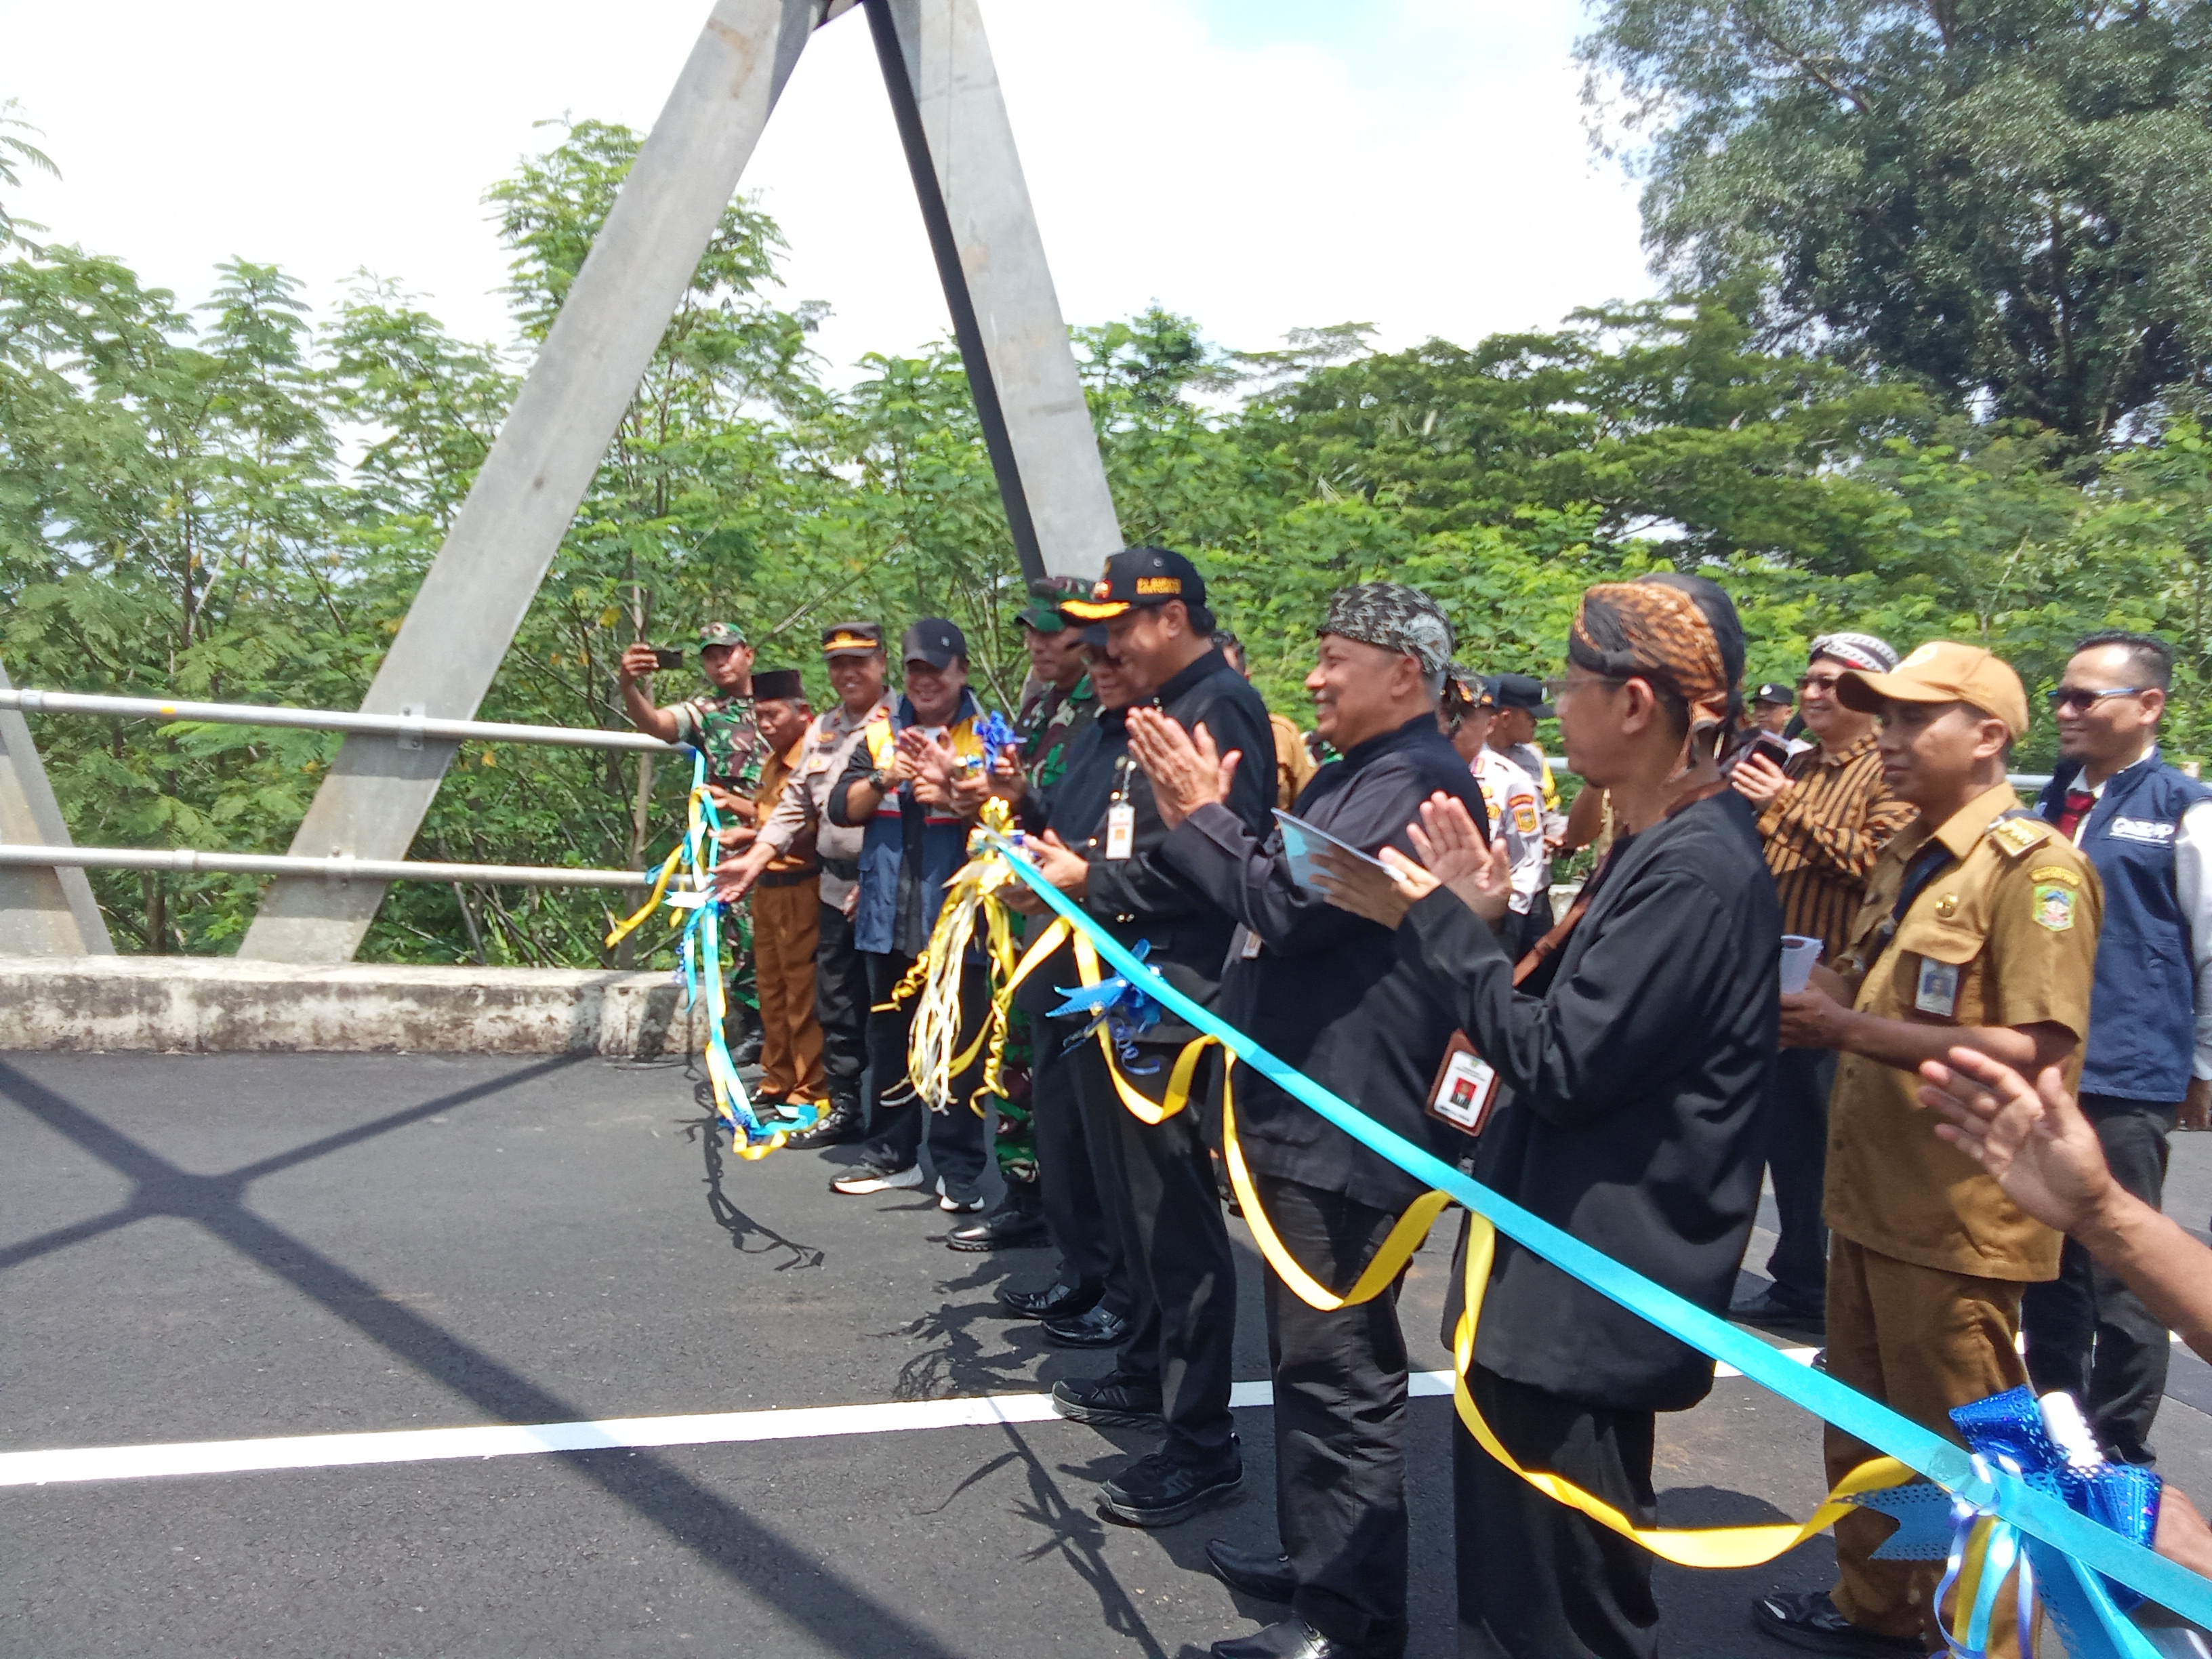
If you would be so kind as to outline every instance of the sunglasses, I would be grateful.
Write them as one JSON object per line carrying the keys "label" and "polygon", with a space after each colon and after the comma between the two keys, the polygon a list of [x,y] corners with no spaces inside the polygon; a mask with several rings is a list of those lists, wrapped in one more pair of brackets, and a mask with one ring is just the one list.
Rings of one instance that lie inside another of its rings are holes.
{"label": "sunglasses", "polygon": [[2154,688],[2146,687],[2127,687],[2096,690],[2061,686],[2048,692],[2046,700],[2050,708],[2055,711],[2070,708],[2085,711],[2094,705],[2108,698],[2137,696]]}

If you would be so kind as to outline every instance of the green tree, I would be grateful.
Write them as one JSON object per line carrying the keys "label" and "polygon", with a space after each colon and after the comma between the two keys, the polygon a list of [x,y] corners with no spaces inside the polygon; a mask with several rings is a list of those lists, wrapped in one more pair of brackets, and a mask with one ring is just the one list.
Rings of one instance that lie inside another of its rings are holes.
{"label": "green tree", "polygon": [[1645,239],[1661,268],[1686,289],[1745,280],[1759,285],[1761,325],[1838,361],[1911,373],[1966,407],[2047,425],[2086,447],[2121,437],[2136,411],[2203,392],[2212,342],[2212,296],[2201,275],[2212,252],[2212,22],[2203,7],[2158,0],[2125,6],[2043,0],[1605,0],[1581,51],[1614,141],[1644,177]]}

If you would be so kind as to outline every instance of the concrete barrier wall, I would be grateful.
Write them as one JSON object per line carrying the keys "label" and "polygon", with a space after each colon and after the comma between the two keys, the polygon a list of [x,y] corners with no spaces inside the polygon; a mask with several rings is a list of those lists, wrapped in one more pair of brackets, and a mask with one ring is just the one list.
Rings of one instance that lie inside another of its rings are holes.
{"label": "concrete barrier wall", "polygon": [[704,1011],[684,1008],[683,989],[665,973],[376,965],[300,966],[258,961],[179,957],[0,957],[0,1050],[70,1050],[592,1053],[648,1059],[696,1048],[704,1035]]}

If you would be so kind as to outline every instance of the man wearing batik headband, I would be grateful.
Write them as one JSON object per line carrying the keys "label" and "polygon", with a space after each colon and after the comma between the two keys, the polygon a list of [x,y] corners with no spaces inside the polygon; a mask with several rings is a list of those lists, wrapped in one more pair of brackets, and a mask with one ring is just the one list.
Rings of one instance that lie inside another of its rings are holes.
{"label": "man wearing batik headband", "polygon": [[[1422,1109],[1451,1035],[1451,1021],[1399,955],[1389,931],[1341,911],[1294,877],[1280,828],[1259,835],[1221,803],[1246,764],[1267,773],[1271,755],[1218,756],[1210,733],[1188,734],[1158,713],[1132,712],[1129,739],[1170,830],[1159,857],[1240,922],[1222,993],[1223,1016],[1279,1056],[1395,1130],[1449,1159],[1464,1149],[1462,1137]],[[1276,1500],[1281,1554],[1209,1543],[1208,1559],[1232,1588],[1290,1605],[1290,1619],[1212,1650],[1224,1659],[1399,1655],[1407,1639],[1407,1527],[1403,1481],[1407,1358],[1392,1288],[1362,1304],[1320,1311],[1271,1271],[1264,1286],[1275,1401]],[[1452,647],[1451,629],[1433,599],[1404,585],[1372,581],[1334,594],[1318,633],[1317,664],[1307,678],[1320,733],[1343,757],[1320,769],[1297,803],[1304,819],[1362,850],[1401,847],[1421,803],[1441,793],[1482,823],[1481,793],[1436,720]],[[1267,1219],[1304,1272],[1340,1291],[1351,1286],[1422,1185],[1241,1065],[1233,1074],[1234,1127]]]}
{"label": "man wearing batik headband", "polygon": [[[1476,1177],[1548,1221],[1714,1313],[1725,1310],[1760,1194],[1757,1115],[1776,1036],[1780,915],[1748,803],[1723,784],[1711,750],[1731,717],[1744,647],[1733,605],[1710,580],[1669,575],[1589,589],[1574,623],[1557,714],[1570,769],[1611,797],[1619,830],[1610,854],[1546,944],[1516,963],[1493,931],[1508,916],[1506,871],[1455,804],[1424,806],[1418,843],[1424,862],[1388,854],[1405,880],[1339,863],[1338,902],[1388,927],[1409,977],[1407,1000],[1437,1004],[1503,1085],[1488,1119],[1445,1157],[1471,1156]],[[1550,1471],[1647,1527],[1656,1521],[1651,1475],[1656,1412],[1690,1407],[1711,1389],[1712,1362],[1537,1256],[1500,1237],[1476,1326],[1468,1389],[1487,1425],[1523,1469]],[[1461,1650],[1524,1659],[1646,1659],[1657,1650],[1650,1555],[1638,1544],[1540,1492],[1455,1422],[1454,1459]]]}

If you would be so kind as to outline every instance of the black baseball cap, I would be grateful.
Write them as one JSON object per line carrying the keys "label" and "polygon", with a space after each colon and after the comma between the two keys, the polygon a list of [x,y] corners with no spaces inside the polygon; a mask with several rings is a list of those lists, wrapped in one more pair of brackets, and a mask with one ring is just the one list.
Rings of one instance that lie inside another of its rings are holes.
{"label": "black baseball cap", "polygon": [[921,619],[910,625],[902,638],[902,663],[921,659],[935,669],[943,670],[956,660],[965,661],[968,657],[968,646],[961,629],[948,620],[933,617]]}
{"label": "black baseball cap", "polygon": [[1760,684],[1751,700],[1755,703],[1764,703],[1783,707],[1794,707],[1796,699],[1793,689],[1785,684],[1776,682]]}
{"label": "black baseball cap", "polygon": [[1083,623],[1101,622],[1123,615],[1133,608],[1152,608],[1179,600],[1196,611],[1206,605],[1206,582],[1191,562],[1178,553],[1158,547],[1140,546],[1123,550],[1108,560],[1103,574],[1087,597],[1062,599],[1060,609]]}
{"label": "black baseball cap", "polygon": [[756,701],[781,700],[805,701],[805,694],[802,676],[799,670],[793,668],[756,672],[752,677],[752,695]]}
{"label": "black baseball cap", "polygon": [[821,635],[823,653],[825,656],[879,652],[884,648],[884,630],[880,624],[873,622],[858,621],[836,623],[823,629]]}
{"label": "black baseball cap", "polygon": [[1491,684],[1496,706],[1500,708],[1523,709],[1537,719],[1547,719],[1554,716],[1554,707],[1546,698],[1543,683],[1534,677],[1519,674],[1500,674]]}

